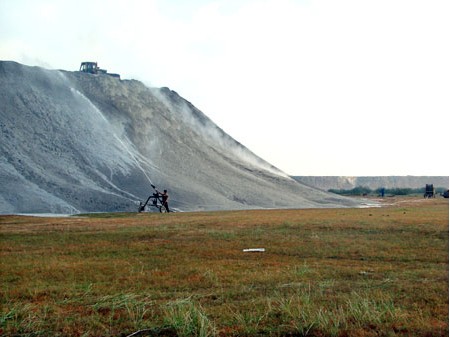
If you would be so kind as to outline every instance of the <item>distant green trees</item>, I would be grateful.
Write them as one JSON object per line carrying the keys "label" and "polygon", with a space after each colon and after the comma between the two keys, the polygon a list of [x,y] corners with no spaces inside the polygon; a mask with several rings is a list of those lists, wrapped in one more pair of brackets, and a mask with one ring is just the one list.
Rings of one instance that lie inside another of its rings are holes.
{"label": "distant green trees", "polygon": [[[374,190],[367,187],[362,186],[358,186],[351,189],[329,189],[328,192],[329,192],[341,195],[351,196],[377,195],[375,196],[383,195],[381,194],[383,188],[379,188]],[[384,196],[395,195],[414,195],[418,194],[420,195],[424,193],[425,187],[421,188],[384,188]],[[440,186],[435,189],[437,195],[442,193],[448,189]]]}

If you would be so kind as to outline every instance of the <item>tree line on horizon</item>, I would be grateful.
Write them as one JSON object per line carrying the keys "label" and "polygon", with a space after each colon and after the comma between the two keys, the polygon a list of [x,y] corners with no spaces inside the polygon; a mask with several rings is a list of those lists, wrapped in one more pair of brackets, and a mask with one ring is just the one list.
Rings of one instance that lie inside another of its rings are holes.
{"label": "tree line on horizon", "polygon": [[[376,189],[371,189],[368,187],[362,186],[358,186],[351,189],[328,189],[328,192],[346,196],[366,196],[370,195],[383,196],[406,195],[421,195],[425,192],[425,188],[386,188],[380,187]],[[435,190],[436,195],[442,195],[449,188],[440,187],[436,187]]]}

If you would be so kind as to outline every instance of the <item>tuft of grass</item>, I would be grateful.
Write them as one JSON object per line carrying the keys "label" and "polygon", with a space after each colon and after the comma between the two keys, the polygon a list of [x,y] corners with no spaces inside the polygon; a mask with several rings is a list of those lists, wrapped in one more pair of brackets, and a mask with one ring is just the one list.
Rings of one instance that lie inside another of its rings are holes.
{"label": "tuft of grass", "polygon": [[93,311],[96,313],[107,316],[108,328],[107,330],[112,330],[113,326],[119,323],[115,321],[127,321],[129,326],[131,326],[134,330],[138,330],[146,328],[148,323],[148,318],[154,315],[154,302],[150,299],[133,294],[119,294],[112,296],[105,296],[98,299],[92,306]]}
{"label": "tuft of grass", "polygon": [[311,301],[311,295],[310,290],[306,291],[302,291],[290,297],[281,297],[278,301],[279,308],[281,316],[282,325],[288,327],[288,331],[293,331],[303,336],[307,336],[311,330],[317,325],[317,315],[320,311],[315,308]]}
{"label": "tuft of grass", "polygon": [[195,305],[192,300],[188,298],[189,299],[183,299],[167,303],[164,309],[164,319],[165,325],[173,329],[177,332],[177,336],[184,337],[210,337],[215,335],[215,328],[213,323],[208,318],[201,307],[202,306]]}

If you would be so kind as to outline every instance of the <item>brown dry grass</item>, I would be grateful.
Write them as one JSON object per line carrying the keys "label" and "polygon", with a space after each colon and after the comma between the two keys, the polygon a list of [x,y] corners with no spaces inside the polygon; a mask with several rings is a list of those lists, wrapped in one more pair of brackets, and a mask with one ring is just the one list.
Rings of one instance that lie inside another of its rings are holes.
{"label": "brown dry grass", "polygon": [[[34,336],[124,336],[140,329],[153,329],[152,334],[215,336],[255,335],[282,336],[448,336],[448,199],[385,198],[381,208],[343,209],[270,210],[157,214],[100,214],[82,217],[46,218],[15,216],[0,216],[1,268],[1,334],[5,336],[27,335]],[[243,248],[266,248],[265,253],[243,253]]]}

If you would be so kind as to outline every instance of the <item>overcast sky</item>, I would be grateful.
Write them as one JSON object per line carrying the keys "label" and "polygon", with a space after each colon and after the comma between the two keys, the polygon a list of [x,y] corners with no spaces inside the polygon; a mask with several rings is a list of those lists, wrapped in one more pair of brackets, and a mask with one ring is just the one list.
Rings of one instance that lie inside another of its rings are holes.
{"label": "overcast sky", "polygon": [[226,132],[261,157],[291,175],[449,175],[448,134],[448,119],[450,107],[450,1],[378,0],[330,1],[298,0],[107,0],[0,0],[0,59],[57,69],[78,70],[81,61],[96,61],[109,72],[120,73],[123,79],[138,79],[150,86],[168,86],[200,109]]}

